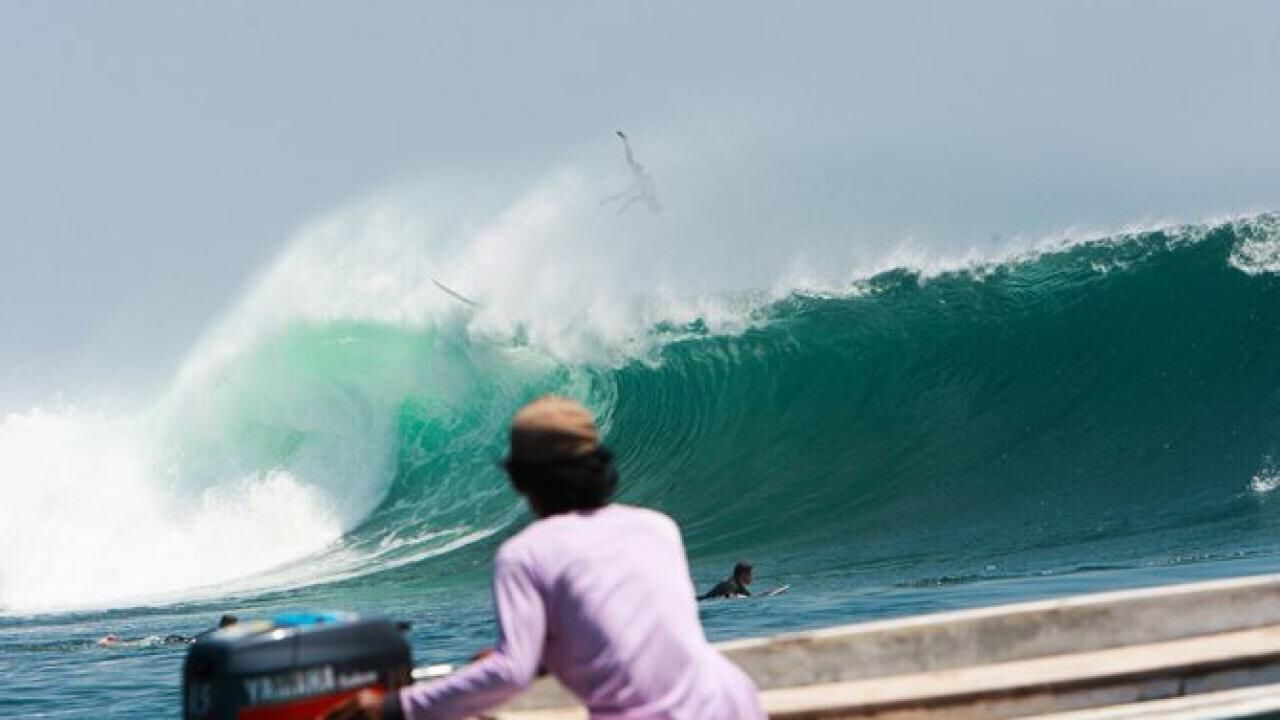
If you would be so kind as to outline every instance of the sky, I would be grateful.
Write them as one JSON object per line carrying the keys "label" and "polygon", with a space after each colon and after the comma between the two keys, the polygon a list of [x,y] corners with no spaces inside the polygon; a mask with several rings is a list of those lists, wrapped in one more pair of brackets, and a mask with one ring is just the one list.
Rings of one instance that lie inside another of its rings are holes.
{"label": "sky", "polygon": [[[679,240],[712,248],[698,262],[771,268],[796,247],[826,258],[860,255],[910,239],[931,252],[957,251],[1002,238],[1280,209],[1280,42],[1280,2],[950,2],[368,2],[166,2],[0,2],[0,413],[60,399],[73,402],[164,387],[187,351],[308,224],[382,188],[425,182],[465,197],[503,192],[577,163],[620,162],[613,130],[626,127],[672,208],[697,206],[699,232]],[[743,283],[761,282],[761,271],[734,275]]]}

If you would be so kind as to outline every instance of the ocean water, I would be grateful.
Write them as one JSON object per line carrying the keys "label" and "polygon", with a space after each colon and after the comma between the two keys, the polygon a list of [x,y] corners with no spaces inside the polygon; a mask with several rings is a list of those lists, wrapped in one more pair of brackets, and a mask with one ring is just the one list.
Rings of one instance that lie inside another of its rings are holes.
{"label": "ocean water", "polygon": [[[9,413],[0,423],[0,717],[175,717],[183,649],[143,643],[106,650],[93,642],[108,631],[133,639],[204,630],[224,611],[252,617],[289,609],[350,609],[408,620],[417,662],[458,662],[493,640],[487,576],[495,547],[530,520],[496,468],[509,415],[523,402],[548,391],[578,397],[596,411],[622,466],[621,501],[661,509],[681,523],[696,585],[708,587],[743,557],[755,561],[758,587],[791,584],[791,592],[773,599],[705,604],[704,626],[718,640],[900,615],[1280,569],[1280,217],[1265,215],[1083,238],[942,266],[902,263],[820,287],[791,287],[589,305],[551,325],[522,318],[500,293],[470,287],[482,308],[472,309],[433,289],[411,262],[392,262],[398,272],[360,272],[362,262],[387,266],[390,249],[349,258],[321,241],[290,251],[201,343],[163,397],[135,412],[112,413],[61,406]],[[297,283],[325,273],[364,281],[358,292]]]}

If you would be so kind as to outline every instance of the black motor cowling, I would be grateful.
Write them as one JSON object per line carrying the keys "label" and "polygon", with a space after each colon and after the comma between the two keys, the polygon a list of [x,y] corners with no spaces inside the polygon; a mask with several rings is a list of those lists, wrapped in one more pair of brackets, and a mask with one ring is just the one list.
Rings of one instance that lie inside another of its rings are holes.
{"label": "black motor cowling", "polygon": [[186,720],[309,720],[337,703],[367,687],[389,692],[411,682],[412,662],[410,649],[398,624],[384,619],[362,619],[348,613],[282,615],[270,620],[247,621],[203,635],[190,647],[184,667],[183,716]]}

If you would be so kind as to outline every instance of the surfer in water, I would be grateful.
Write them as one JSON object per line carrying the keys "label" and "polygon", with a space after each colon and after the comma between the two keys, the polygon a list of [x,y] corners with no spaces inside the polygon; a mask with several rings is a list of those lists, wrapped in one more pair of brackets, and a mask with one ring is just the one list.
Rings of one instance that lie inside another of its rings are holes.
{"label": "surfer in water", "polygon": [[196,640],[217,630],[237,624],[239,618],[230,614],[223,614],[219,620],[217,627],[206,630],[190,637],[178,634],[172,634],[164,636],[149,636],[134,640],[126,640],[113,633],[109,633],[95,642],[100,647],[152,647],[164,645],[189,645]]}
{"label": "surfer in water", "polygon": [[663,211],[657,198],[654,181],[641,164],[636,161],[629,139],[623,131],[619,130],[615,133],[622,140],[626,160],[631,171],[632,179],[631,185],[625,190],[605,198],[600,202],[602,206],[607,205],[616,201],[622,201],[616,214],[620,216],[633,205],[637,203],[643,203],[655,214],[659,214]]}
{"label": "surfer in water", "polygon": [[753,565],[747,561],[741,561],[736,564],[730,577],[716,585],[704,595],[698,597],[698,600],[741,597],[750,597],[751,593],[747,586],[753,581]]}
{"label": "surfer in water", "polygon": [[181,645],[185,646],[195,642],[193,638],[181,635],[151,636],[130,640],[124,639],[114,633],[109,633],[95,642],[98,647],[115,648],[134,647],[149,648],[163,646]]}

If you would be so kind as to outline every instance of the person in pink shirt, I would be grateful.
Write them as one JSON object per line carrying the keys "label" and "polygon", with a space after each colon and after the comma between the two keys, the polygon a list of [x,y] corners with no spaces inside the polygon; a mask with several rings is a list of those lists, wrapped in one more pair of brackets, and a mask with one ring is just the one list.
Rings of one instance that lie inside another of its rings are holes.
{"label": "person in pink shirt", "polygon": [[754,682],[708,643],[698,618],[696,598],[679,529],[669,517],[657,512],[610,502],[618,480],[610,451],[601,444],[594,418],[580,403],[549,395],[522,407],[512,422],[509,457],[503,462],[514,488],[524,496],[537,520],[501,546],[495,559],[493,592],[499,632],[495,650],[445,679],[406,687],[385,697],[366,691],[328,714],[330,720],[413,718],[439,720],[472,717],[521,693],[544,667],[585,704],[593,720],[764,720]]}

